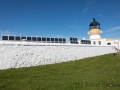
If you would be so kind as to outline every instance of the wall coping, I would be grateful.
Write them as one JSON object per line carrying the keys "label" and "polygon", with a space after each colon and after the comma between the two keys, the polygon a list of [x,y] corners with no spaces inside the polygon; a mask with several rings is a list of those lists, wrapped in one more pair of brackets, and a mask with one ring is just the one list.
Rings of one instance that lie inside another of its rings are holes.
{"label": "wall coping", "polygon": [[12,46],[10,45],[15,46],[74,46],[87,47],[115,47],[111,45],[110,46],[108,45],[92,45],[86,44],[88,45],[84,44],[76,44],[62,43],[46,43],[32,42],[22,42],[8,41],[0,41],[0,47],[1,45],[6,46]]}

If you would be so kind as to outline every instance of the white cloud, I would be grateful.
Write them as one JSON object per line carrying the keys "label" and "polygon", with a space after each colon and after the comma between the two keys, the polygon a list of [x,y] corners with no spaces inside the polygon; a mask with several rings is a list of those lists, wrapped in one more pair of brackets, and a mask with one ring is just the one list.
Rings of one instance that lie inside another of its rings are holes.
{"label": "white cloud", "polygon": [[87,6],[90,6],[95,3],[95,0],[91,1],[91,0],[88,2],[87,1]]}
{"label": "white cloud", "polygon": [[120,19],[120,15],[119,15],[116,17]]}
{"label": "white cloud", "polygon": [[111,36],[118,35],[119,34],[120,36],[120,33],[111,33],[113,34],[104,35],[107,36]]}
{"label": "white cloud", "polygon": [[120,26],[116,26],[116,27],[110,29],[106,31],[103,32],[110,32],[120,30]]}
{"label": "white cloud", "polygon": [[67,36],[54,34],[47,34],[49,35],[44,35],[44,37],[51,37],[56,38],[54,37],[59,38],[66,38]]}
{"label": "white cloud", "polygon": [[78,23],[78,21],[73,21],[74,23]]}
{"label": "white cloud", "polygon": [[101,17],[104,16],[100,14],[97,16]]}
{"label": "white cloud", "polygon": [[51,35],[46,35],[44,36],[51,37],[56,37],[63,38],[67,36],[62,35],[50,34]]}
{"label": "white cloud", "polygon": [[87,3],[86,8],[81,12],[87,12],[88,8],[95,3],[95,0],[89,0]]}
{"label": "white cloud", "polygon": [[83,12],[85,12],[89,9],[87,8],[82,11]]}
{"label": "white cloud", "polygon": [[78,29],[82,29],[80,27],[74,26],[69,26],[69,28]]}
{"label": "white cloud", "polygon": [[2,31],[1,29],[0,31],[0,35],[15,35],[16,33],[15,32],[11,32],[7,30]]}
{"label": "white cloud", "polygon": [[16,35],[18,33],[7,31],[9,30],[0,30],[0,38],[1,40],[1,36],[4,35]]}
{"label": "white cloud", "polygon": [[111,29],[113,30],[120,30],[120,26],[118,26],[113,28]]}

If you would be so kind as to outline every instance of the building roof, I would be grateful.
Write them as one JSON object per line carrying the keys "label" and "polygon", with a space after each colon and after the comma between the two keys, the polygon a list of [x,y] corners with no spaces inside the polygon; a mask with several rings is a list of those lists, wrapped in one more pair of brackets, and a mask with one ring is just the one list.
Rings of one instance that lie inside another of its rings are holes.
{"label": "building roof", "polygon": [[96,18],[93,18],[93,22],[91,22],[89,26],[99,26],[101,24],[94,19]]}

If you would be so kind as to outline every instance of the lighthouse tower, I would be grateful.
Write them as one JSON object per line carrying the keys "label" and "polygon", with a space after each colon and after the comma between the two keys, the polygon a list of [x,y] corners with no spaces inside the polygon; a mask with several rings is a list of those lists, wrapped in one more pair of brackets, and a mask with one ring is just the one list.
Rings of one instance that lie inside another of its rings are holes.
{"label": "lighthouse tower", "polygon": [[100,39],[101,37],[102,31],[100,29],[100,23],[95,20],[95,18],[93,18],[93,22],[91,22],[89,26],[89,30],[88,35],[89,33],[89,39]]}

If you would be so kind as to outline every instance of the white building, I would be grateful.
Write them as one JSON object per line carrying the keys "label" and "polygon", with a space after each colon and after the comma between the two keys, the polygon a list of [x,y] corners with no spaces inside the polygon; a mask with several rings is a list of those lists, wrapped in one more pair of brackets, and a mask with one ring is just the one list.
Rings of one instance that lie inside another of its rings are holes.
{"label": "white building", "polygon": [[90,40],[91,41],[91,45],[97,45],[95,46],[100,45],[105,46],[109,45],[114,46],[120,50],[120,38],[101,38],[102,31],[100,27],[100,23],[98,22],[93,18],[93,22],[90,23],[89,27],[88,36],[89,34],[89,39],[85,39],[85,38],[80,41],[80,39],[78,42],[81,44],[85,44],[81,42],[83,40]]}

